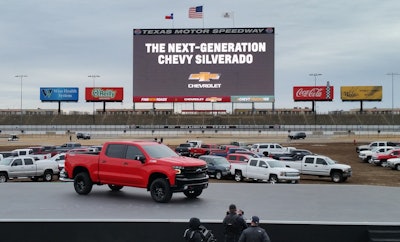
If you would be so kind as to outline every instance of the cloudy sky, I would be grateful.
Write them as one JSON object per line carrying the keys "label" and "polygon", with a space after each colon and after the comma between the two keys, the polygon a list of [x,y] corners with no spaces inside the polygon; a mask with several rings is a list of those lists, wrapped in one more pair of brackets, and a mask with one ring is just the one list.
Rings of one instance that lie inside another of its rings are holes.
{"label": "cloudy sky", "polygon": [[[383,100],[379,102],[364,102],[364,108],[391,108],[393,103],[395,108],[400,107],[400,96],[397,91],[392,98],[392,77],[386,73],[400,73],[400,2],[396,0],[338,0],[334,1],[322,0],[309,0],[305,1],[289,0],[272,1],[262,0],[145,0],[26,0],[22,1],[2,0],[0,4],[0,79],[3,91],[0,97],[0,109],[19,109],[21,104],[21,81],[15,75],[28,75],[22,80],[23,108],[58,109],[57,103],[40,103],[39,87],[80,87],[79,103],[63,103],[61,107],[64,111],[74,110],[91,111],[93,106],[85,101],[83,88],[93,86],[93,79],[87,76],[96,73],[95,85],[124,87],[124,103],[107,104],[107,108],[132,108],[132,28],[203,28],[203,20],[187,18],[189,7],[204,5],[204,28],[237,27],[275,27],[275,108],[312,107],[310,102],[293,102],[292,86],[314,85],[314,78],[309,73],[322,73],[317,79],[317,85],[325,85],[328,80],[335,89],[334,102],[317,102],[317,111],[347,110],[361,107],[359,102],[342,102],[340,98],[340,86],[374,85],[383,86]],[[395,75],[393,85],[395,90],[400,89],[400,75]],[[229,19],[222,17],[223,12],[234,12],[234,19]],[[163,19],[171,13],[174,13],[174,21]],[[271,108],[270,104],[263,104],[262,108]],[[96,108],[101,108],[101,104],[96,104]],[[146,108],[151,106],[135,106]]]}

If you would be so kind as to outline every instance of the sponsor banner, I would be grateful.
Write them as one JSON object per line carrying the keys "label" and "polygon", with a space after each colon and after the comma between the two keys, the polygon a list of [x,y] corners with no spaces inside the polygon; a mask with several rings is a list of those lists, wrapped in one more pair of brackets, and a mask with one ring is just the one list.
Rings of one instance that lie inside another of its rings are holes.
{"label": "sponsor banner", "polygon": [[230,102],[231,98],[228,96],[212,96],[208,97],[196,96],[191,97],[173,96],[161,96],[157,97],[153,96],[137,96],[133,97],[133,102]]}
{"label": "sponsor banner", "polygon": [[91,88],[93,87],[89,87],[85,88],[85,98],[87,102],[101,102],[105,101],[114,102],[122,102],[123,100],[123,88],[121,87],[99,87]]}
{"label": "sponsor banner", "polygon": [[382,90],[382,86],[341,86],[341,97],[342,101],[381,101],[383,92]]}
{"label": "sponsor banner", "polygon": [[198,97],[213,96],[217,97],[238,95],[253,96],[274,96],[274,28],[212,28],[210,29],[134,29],[133,34],[133,97],[159,97],[170,96],[183,98],[188,97]]}
{"label": "sponsor banner", "polygon": [[334,87],[332,86],[297,86],[293,87],[293,97],[294,101],[332,101],[334,97]]}
{"label": "sponsor banner", "polygon": [[266,102],[274,102],[275,100],[274,96],[232,96],[231,98],[231,102]]}
{"label": "sponsor banner", "polygon": [[75,87],[41,87],[40,90],[40,100],[43,102],[56,102],[60,101],[67,102],[77,102],[79,98],[79,88]]}

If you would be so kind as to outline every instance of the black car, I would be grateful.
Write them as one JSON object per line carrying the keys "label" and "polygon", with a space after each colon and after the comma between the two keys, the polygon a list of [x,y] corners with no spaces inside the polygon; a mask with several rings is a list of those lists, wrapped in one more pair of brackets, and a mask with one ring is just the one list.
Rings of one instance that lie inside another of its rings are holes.
{"label": "black car", "polygon": [[212,155],[203,155],[198,158],[206,161],[207,165],[207,172],[210,177],[214,177],[218,180],[224,178],[222,177],[227,177],[231,175],[230,170],[230,162],[224,157]]}
{"label": "black car", "polygon": [[292,134],[289,134],[288,137],[293,140],[294,139],[305,139],[306,137],[306,133],[304,132],[296,132]]}
{"label": "black car", "polygon": [[76,136],[77,139],[90,139],[91,137],[89,133],[77,133]]}

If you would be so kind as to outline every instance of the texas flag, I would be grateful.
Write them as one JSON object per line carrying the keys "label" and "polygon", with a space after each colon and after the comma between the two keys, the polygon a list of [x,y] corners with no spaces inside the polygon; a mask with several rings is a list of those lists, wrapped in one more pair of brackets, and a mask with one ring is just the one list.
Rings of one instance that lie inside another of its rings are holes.
{"label": "texas flag", "polygon": [[171,19],[172,21],[173,17],[173,13],[169,14],[171,15],[167,15],[166,14],[165,19]]}

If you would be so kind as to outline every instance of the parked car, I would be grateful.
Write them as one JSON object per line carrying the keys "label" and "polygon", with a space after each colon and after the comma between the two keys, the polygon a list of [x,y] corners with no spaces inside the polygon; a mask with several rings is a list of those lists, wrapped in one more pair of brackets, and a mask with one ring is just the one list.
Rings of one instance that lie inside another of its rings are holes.
{"label": "parked car", "polygon": [[207,165],[207,172],[210,177],[214,177],[219,180],[230,175],[230,163],[225,157],[210,155],[204,155],[199,157],[199,159],[206,161]]}
{"label": "parked car", "polygon": [[80,133],[80,132],[76,134],[76,138],[78,139],[82,139],[86,140],[87,139],[91,139],[91,135],[88,133]]}
{"label": "parked car", "polygon": [[306,133],[304,132],[294,132],[293,134],[289,134],[288,136],[291,140],[296,139],[305,139],[306,137]]}

